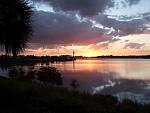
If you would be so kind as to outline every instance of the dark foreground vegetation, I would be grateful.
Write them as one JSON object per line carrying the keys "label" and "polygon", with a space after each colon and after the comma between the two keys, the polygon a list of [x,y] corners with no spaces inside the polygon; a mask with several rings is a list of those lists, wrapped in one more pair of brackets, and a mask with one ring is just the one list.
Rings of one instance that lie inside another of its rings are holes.
{"label": "dark foreground vegetation", "polygon": [[31,8],[28,4],[28,0],[0,0],[0,44],[1,50],[5,51],[6,56],[9,55],[17,56],[20,53],[24,51],[30,38],[32,34],[32,24],[31,20],[32,12],[32,6]]}
{"label": "dark foreground vegetation", "polygon": [[0,113],[150,113],[150,105],[144,105],[138,104],[127,99],[120,102],[114,97],[110,96],[95,95],[91,95],[86,93],[80,93],[74,90],[70,91],[64,88],[60,87],[55,87],[45,86],[33,83],[29,80],[23,80],[0,78]]}

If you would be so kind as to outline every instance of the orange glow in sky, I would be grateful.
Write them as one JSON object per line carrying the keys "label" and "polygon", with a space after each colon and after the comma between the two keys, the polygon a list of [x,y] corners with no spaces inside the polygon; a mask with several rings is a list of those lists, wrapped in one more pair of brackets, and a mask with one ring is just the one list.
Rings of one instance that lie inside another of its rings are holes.
{"label": "orange glow in sky", "polygon": [[88,57],[100,56],[101,54],[98,52],[94,51],[90,50],[92,51],[87,51],[87,52],[83,54],[83,56]]}
{"label": "orange glow in sky", "polygon": [[[88,45],[84,45],[80,46],[76,45],[66,46],[60,46],[56,48],[47,48],[49,47],[42,48],[30,49],[26,49],[25,53],[22,54],[26,55],[30,55],[43,56],[50,56],[69,55],[73,55],[73,51],[75,52],[75,56],[81,56],[90,57],[106,55],[140,55],[149,55],[150,53],[150,49],[149,51],[150,45],[149,46],[150,42],[149,38],[150,36],[149,34],[142,34],[140,35],[131,35],[123,37],[117,37],[121,39],[120,40],[111,44],[106,48],[100,47],[102,46],[96,45],[96,47],[93,43],[94,46]],[[140,44],[145,44],[145,45],[137,49],[133,48],[124,48],[124,46],[128,43],[133,43],[131,42],[139,43],[140,41]],[[128,40],[128,42],[125,41]]]}

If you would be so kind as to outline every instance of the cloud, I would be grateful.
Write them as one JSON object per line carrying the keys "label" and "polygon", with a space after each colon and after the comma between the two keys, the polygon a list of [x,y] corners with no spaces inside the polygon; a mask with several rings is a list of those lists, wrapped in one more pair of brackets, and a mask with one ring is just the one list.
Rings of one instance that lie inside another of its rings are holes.
{"label": "cloud", "polygon": [[134,49],[141,49],[144,45],[145,47],[145,43],[139,44],[141,43],[129,43],[127,44],[122,48],[127,49],[127,48]]}
{"label": "cloud", "polygon": [[109,43],[113,43],[119,41],[121,39],[114,38],[108,41]]}
{"label": "cloud", "polygon": [[116,31],[114,32],[112,32],[111,35],[116,36],[124,36],[132,34],[137,34],[146,32],[148,29],[146,28],[149,28],[145,25],[149,24],[150,20],[150,14],[144,15],[143,14],[142,18],[137,19],[133,19],[129,21],[122,21],[112,18],[107,15],[101,14],[102,15],[95,16],[93,19],[104,26],[105,27],[112,28]]}
{"label": "cloud", "polygon": [[131,6],[135,6],[139,4],[141,0],[114,0],[114,7],[110,9],[116,9],[119,10],[117,9],[127,8],[131,8]]}
{"label": "cloud", "polygon": [[118,4],[118,1],[121,5],[122,3],[122,6],[127,7],[125,6],[130,6],[138,4],[141,0],[118,0],[120,1],[116,0],[32,0],[30,1],[34,1],[34,2],[42,4],[43,3],[48,4],[52,7],[57,11],[71,12],[75,12],[80,14],[80,15],[84,17],[84,16],[88,17],[89,16],[94,16],[100,14],[98,13],[103,13],[104,11],[114,7]]}
{"label": "cloud", "polygon": [[[148,25],[150,21],[150,13],[141,14],[138,18],[123,16],[121,20],[112,17],[108,15],[104,14],[105,9],[108,8],[107,9],[114,6],[114,0],[34,0],[34,2],[49,5],[49,8],[44,6],[44,7],[43,11],[41,11],[43,7],[42,6],[40,10],[36,10],[33,12],[35,12],[33,16],[33,31],[34,31],[32,40],[30,42],[30,48],[37,48],[41,46],[44,47],[51,48],[55,48],[62,45],[66,46],[71,45],[83,45],[83,46],[92,44],[94,49],[95,48],[100,49],[98,48],[108,49],[111,44],[119,40],[112,37],[120,36],[118,37],[134,34],[138,34],[147,32],[149,27]],[[138,4],[140,0],[121,0],[133,5]],[[126,46],[124,47],[126,48],[140,48],[139,45],[130,44]],[[48,9],[50,10],[52,11],[48,11]]]}
{"label": "cloud", "polygon": [[34,34],[33,32],[33,37],[30,43],[39,43],[45,45],[57,44],[58,45],[70,45],[74,44],[79,45],[87,45],[92,43],[103,42],[111,39],[113,37],[107,36],[105,35],[103,29],[95,29],[91,27],[92,25],[92,23],[88,22],[81,22],[76,18],[74,16],[70,16],[63,14],[57,13],[53,13],[38,11],[36,11],[33,16],[33,28]]}
{"label": "cloud", "polygon": [[112,44],[120,40],[121,39],[114,38],[105,42],[103,42],[96,44],[91,45],[90,48],[93,49],[97,50],[102,49],[109,49],[109,48],[111,45]]}
{"label": "cloud", "polygon": [[92,16],[96,15],[101,12],[105,11],[105,9],[107,9],[111,7],[113,7],[114,3],[113,0],[34,0],[32,1],[39,2],[44,2],[48,3],[57,11],[72,12],[77,12],[82,16]]}
{"label": "cloud", "polygon": [[139,3],[141,0],[126,0],[124,1],[128,2],[129,6],[135,5]]}
{"label": "cloud", "polygon": [[[69,20],[70,24],[69,22],[70,25],[74,24],[75,17],[74,16],[75,14],[70,13],[68,12],[74,12],[81,14],[78,16],[82,15],[81,19],[86,18],[87,20],[90,19],[97,22],[97,23],[102,25],[103,27],[103,33],[102,32],[102,27],[100,30],[101,34],[105,34],[106,30],[105,28],[111,28],[114,30],[107,34],[110,36],[126,36],[131,34],[135,34],[144,33],[147,31],[149,26],[146,26],[149,24],[150,18],[150,13],[147,13],[134,16],[131,17],[127,16],[121,16],[119,17],[120,19],[110,17],[110,16],[103,13],[98,13],[102,11],[103,12],[104,7],[108,7],[109,6],[113,7],[113,5],[116,0],[102,0],[104,1],[98,0],[34,0],[34,1],[43,3],[44,1],[46,4],[50,4],[50,6],[54,8],[52,9],[56,11],[60,10],[63,11],[62,14],[67,14],[65,15],[69,14],[74,17],[71,18],[73,23]],[[132,5],[136,4],[140,2],[140,0],[120,0],[131,5]],[[51,18],[52,14],[49,14],[49,18]],[[58,15],[58,13],[54,13],[57,17]],[[45,18],[44,16],[40,18],[38,19],[41,19]],[[92,23],[89,20],[90,24]],[[48,19],[48,15],[46,18]],[[68,16],[67,18],[69,18]],[[88,27],[90,27],[89,25]],[[91,16],[93,17],[90,17]],[[82,22],[81,23],[82,25]],[[85,25],[85,22],[84,23]]]}
{"label": "cloud", "polygon": [[80,15],[85,16],[91,16],[96,15],[101,12],[102,12],[107,8],[113,7],[113,3],[112,0],[51,0],[50,3],[55,9],[57,9],[65,11],[74,11],[79,12]]}
{"label": "cloud", "polygon": [[99,49],[108,49],[109,47],[109,43],[107,42],[103,42],[105,43],[101,43],[99,44],[94,46],[95,51],[96,50]]}

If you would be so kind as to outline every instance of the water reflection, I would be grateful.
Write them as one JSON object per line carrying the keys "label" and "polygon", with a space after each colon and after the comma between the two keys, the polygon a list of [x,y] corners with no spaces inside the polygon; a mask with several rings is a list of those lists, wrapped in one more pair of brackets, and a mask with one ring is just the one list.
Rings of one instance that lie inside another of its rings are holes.
{"label": "water reflection", "polygon": [[[108,94],[114,95],[121,99],[122,98],[126,97],[134,99],[145,102],[149,101],[150,103],[150,73],[149,69],[150,65],[150,60],[148,59],[96,59],[90,59],[88,60],[79,60],[72,62],[67,62],[47,63],[39,63],[32,65],[25,65],[15,66],[18,70],[20,66],[21,67],[25,70],[25,75],[28,75],[25,77],[28,77],[32,79],[35,78],[34,76],[32,76],[35,71],[36,70],[40,70],[40,68],[47,67],[45,68],[53,67],[57,68],[60,72],[62,76],[61,78],[58,77],[59,78],[61,82],[56,81],[60,84],[63,82],[63,86],[69,88],[73,87],[72,88],[77,86],[80,91],[85,91],[89,92],[93,94],[97,93]],[[43,75],[43,72],[37,74],[37,72],[36,71],[36,78],[37,80],[41,79],[41,81],[47,81],[52,79],[53,77],[49,78],[49,76],[45,76],[43,79],[43,76],[37,76],[39,75]],[[8,66],[10,71],[10,67],[15,67],[13,66]],[[72,80],[76,81],[78,82],[72,82],[74,81]]]}
{"label": "water reflection", "polygon": [[37,78],[38,80],[43,82],[44,83],[49,84],[51,86],[58,86],[64,84],[62,83],[62,79],[61,75],[56,68],[51,67],[50,69],[50,67],[46,68],[47,67],[44,67],[40,68],[37,72]]}
{"label": "water reflection", "polygon": [[14,67],[8,71],[8,74],[9,78],[16,79],[26,79],[33,80],[38,83],[45,85],[48,85],[53,87],[55,86],[59,86],[63,84],[62,80],[62,76],[61,75],[57,69],[53,67],[42,67],[38,69],[30,68],[27,69],[29,70],[25,70],[25,68],[18,68]]}
{"label": "water reflection", "polygon": [[[64,79],[64,83],[65,87],[68,87],[70,82],[69,82],[72,78],[77,79],[80,85],[80,90],[83,91],[87,91],[92,93],[93,94],[98,94],[96,93],[104,94],[108,94],[117,96],[120,98],[129,97],[133,99],[133,100],[137,100],[141,102],[146,102],[150,101],[150,80],[131,79],[119,78],[118,75],[119,77],[118,73],[111,72],[105,73],[96,72],[86,71],[73,72],[67,71],[68,72],[63,72],[63,75],[65,75]],[[140,96],[142,97],[138,98],[140,94]]]}
{"label": "water reflection", "polygon": [[74,79],[78,81],[80,85],[80,90],[83,91],[87,91],[92,93],[93,94],[97,93],[108,94],[118,96],[118,98],[128,97],[139,101],[145,102],[150,101],[150,73],[149,69],[150,65],[150,60],[146,59],[130,59],[126,60],[118,59],[113,60],[111,59],[106,59],[108,60],[102,59],[104,60],[78,60],[73,63],[74,62],[68,62],[64,64],[61,63],[55,64],[50,65],[58,68],[61,72],[64,77],[64,86],[69,88],[69,84],[72,79]]}

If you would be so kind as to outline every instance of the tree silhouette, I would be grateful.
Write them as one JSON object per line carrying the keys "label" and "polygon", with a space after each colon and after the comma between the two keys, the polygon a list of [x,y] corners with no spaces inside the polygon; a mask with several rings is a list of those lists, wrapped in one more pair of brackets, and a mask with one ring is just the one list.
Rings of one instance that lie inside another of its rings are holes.
{"label": "tree silhouette", "polygon": [[17,54],[23,51],[24,51],[27,42],[30,37],[32,32],[31,21],[31,17],[32,13],[31,8],[28,4],[27,0],[0,0],[0,44],[3,49],[5,49],[6,55],[13,54],[13,56],[17,56]]}

